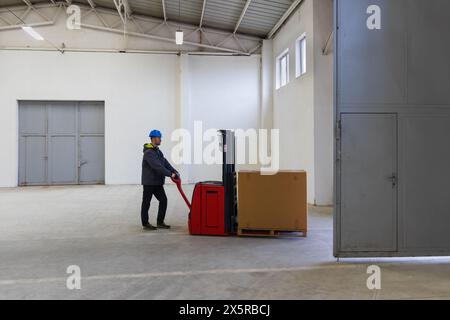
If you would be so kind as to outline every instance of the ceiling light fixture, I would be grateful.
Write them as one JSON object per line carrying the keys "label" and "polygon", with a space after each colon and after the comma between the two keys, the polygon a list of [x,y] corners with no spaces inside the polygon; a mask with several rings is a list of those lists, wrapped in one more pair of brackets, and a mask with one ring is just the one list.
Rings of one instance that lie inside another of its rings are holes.
{"label": "ceiling light fixture", "polygon": [[184,34],[182,30],[177,30],[176,33],[176,44],[179,45],[183,45],[184,39]]}
{"label": "ceiling light fixture", "polygon": [[[181,29],[181,24],[176,32],[175,37],[175,41],[177,45],[183,45],[184,39],[184,33]],[[181,20],[181,0],[179,0],[179,15],[178,19],[180,23]]]}
{"label": "ceiling light fixture", "polygon": [[29,26],[22,26],[22,29],[29,35],[36,40],[41,41],[45,40],[42,36],[31,27]]}
{"label": "ceiling light fixture", "polygon": [[29,35],[36,40],[41,41],[45,40],[43,37],[30,26],[28,26],[26,22],[12,11],[8,8],[7,9],[8,11],[18,19],[18,21],[22,22],[23,25],[21,26],[22,30],[26,32]]}

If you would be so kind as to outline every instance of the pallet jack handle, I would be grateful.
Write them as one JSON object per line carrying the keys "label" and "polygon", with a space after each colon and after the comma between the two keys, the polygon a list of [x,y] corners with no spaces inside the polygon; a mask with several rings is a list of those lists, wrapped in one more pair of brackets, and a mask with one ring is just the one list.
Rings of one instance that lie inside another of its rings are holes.
{"label": "pallet jack handle", "polygon": [[191,211],[191,204],[188,200],[182,188],[182,183],[181,179],[177,174],[177,177],[175,178],[171,178],[171,179],[176,185],[179,191],[185,202]]}

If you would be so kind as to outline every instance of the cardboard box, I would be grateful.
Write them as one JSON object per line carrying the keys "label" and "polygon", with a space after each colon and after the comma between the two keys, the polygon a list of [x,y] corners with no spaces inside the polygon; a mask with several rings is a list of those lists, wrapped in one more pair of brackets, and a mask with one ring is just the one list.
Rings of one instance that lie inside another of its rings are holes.
{"label": "cardboard box", "polygon": [[307,230],[307,173],[304,171],[281,171],[275,175],[270,176],[266,175],[261,175],[260,171],[243,171],[238,173],[238,228],[249,230],[263,230],[292,231],[303,232],[306,236]]}

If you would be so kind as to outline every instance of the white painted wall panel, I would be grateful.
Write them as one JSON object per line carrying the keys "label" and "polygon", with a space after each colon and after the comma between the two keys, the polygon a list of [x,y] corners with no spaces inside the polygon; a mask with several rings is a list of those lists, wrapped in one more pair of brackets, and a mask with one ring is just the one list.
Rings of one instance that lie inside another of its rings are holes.
{"label": "white painted wall panel", "polygon": [[[290,84],[275,91],[274,96],[274,128],[280,129],[280,163],[282,169],[306,170],[308,175],[308,203],[314,203],[315,199],[314,149],[314,68],[313,58],[314,54],[313,39],[313,0],[305,0],[298,10],[292,16],[274,39],[274,59],[286,49],[289,48],[290,56]],[[305,32],[307,36],[307,73],[299,78],[295,78],[295,40]]]}
{"label": "white painted wall panel", "polygon": [[[165,132],[170,132],[175,128],[176,120],[177,76],[178,56],[156,55],[88,53],[73,53],[35,52],[0,51],[0,69],[3,75],[0,79],[0,139],[1,143],[0,154],[0,186],[17,186],[18,146],[17,120],[18,100],[94,100],[105,101],[106,177],[106,184],[139,184],[142,149],[142,145],[147,141],[147,131],[155,126]],[[163,150],[169,150],[171,143],[167,141]]]}
{"label": "white painted wall panel", "polygon": [[[12,51],[0,51],[0,70],[3,75],[0,79],[0,186],[16,186],[18,178],[18,100],[38,100],[105,101],[105,132],[106,184],[140,184],[142,145],[149,140],[147,136],[150,129],[157,128],[163,131],[165,138],[162,149],[169,158],[173,144],[169,139],[173,130],[180,127],[191,129],[191,120],[203,120],[206,127],[229,128],[259,128],[259,81],[260,57],[220,57],[132,54],[94,53],[71,53]],[[192,168],[188,166],[182,171],[191,182],[216,178],[216,168],[200,165]],[[188,67],[184,76],[180,77],[180,59],[186,59]],[[183,88],[182,99],[179,88]]]}
{"label": "white painted wall panel", "polygon": [[[189,60],[190,112],[189,127],[192,131],[194,121],[202,120],[204,131],[211,128],[224,129],[258,129],[260,125],[260,56],[244,57],[213,57],[191,56]],[[190,171],[191,181],[206,180],[221,180],[221,166],[192,165]],[[238,169],[256,169],[255,166],[237,166]]]}
{"label": "white painted wall panel", "polygon": [[[307,170],[308,175],[308,203],[322,205],[331,205],[333,198],[333,67],[333,58],[332,53],[323,56],[322,51],[331,33],[333,24],[333,9],[331,0],[304,0],[300,7],[280,30],[273,41],[273,62],[284,50],[289,49],[290,57],[290,81],[288,85],[274,91],[274,127],[280,129],[281,143],[280,147],[281,169]],[[307,73],[296,78],[296,40],[306,33],[307,47]]]}

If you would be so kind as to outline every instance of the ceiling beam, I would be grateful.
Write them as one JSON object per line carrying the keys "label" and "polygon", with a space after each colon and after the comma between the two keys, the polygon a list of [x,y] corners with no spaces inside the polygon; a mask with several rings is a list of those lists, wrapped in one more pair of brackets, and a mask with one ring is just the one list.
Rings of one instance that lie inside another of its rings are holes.
{"label": "ceiling beam", "polygon": [[[175,43],[175,38],[164,36],[156,30],[160,27],[175,27],[178,23],[168,21],[166,22],[160,18],[156,18],[140,15],[132,14],[129,20],[132,23],[139,22],[138,32],[131,32],[125,28],[110,26],[103,22],[102,15],[112,15],[119,18],[119,12],[114,9],[104,8],[98,5],[100,2],[93,0],[94,4],[98,4],[96,8],[92,9],[86,0],[85,4],[79,3],[83,9],[82,14],[83,22],[88,15],[97,14],[98,21],[94,21],[94,25],[81,24],[84,28],[111,32],[117,34],[124,34],[127,36],[131,36],[162,41],[170,43]],[[205,48],[218,52],[245,55],[251,55],[259,48],[261,39],[253,36],[239,35],[212,28],[200,30],[205,38],[204,44],[196,38],[190,42],[188,33],[185,43],[187,51],[191,47]],[[33,5],[34,10],[24,5],[16,8],[19,12],[23,12],[24,8],[38,12],[42,11],[44,12],[51,7],[55,15],[52,21],[48,21],[26,24],[33,27],[54,25],[58,15],[61,11],[61,6],[55,6],[48,1],[45,5]],[[6,30],[21,28],[25,23],[21,22],[15,23],[5,20],[6,26],[0,26],[0,32]],[[183,28],[191,34],[199,31],[198,24],[192,24],[184,23]],[[219,40],[225,37],[225,41],[212,41],[208,39],[213,35],[217,36]],[[0,13],[5,12],[10,12],[10,10],[4,8],[0,8]],[[258,45],[253,49],[248,51],[248,47]],[[157,28],[153,27],[155,23],[159,24]],[[235,39],[235,45],[231,39],[233,36]],[[145,31],[151,25],[152,29]],[[121,8],[121,13],[123,17],[123,8]],[[59,1],[54,1],[58,4],[62,3]],[[229,45],[224,43],[230,41]],[[32,4],[34,0],[29,0]]]}
{"label": "ceiling beam", "polygon": [[32,10],[37,14],[43,19],[48,22],[49,21],[51,21],[42,13],[41,13],[38,11],[36,9],[31,1],[32,0],[21,0],[27,5],[28,9],[23,17],[18,19],[22,20],[23,19],[24,19],[27,14],[28,14],[30,10]]}
{"label": "ceiling beam", "polygon": [[167,16],[166,7],[165,0],[162,0],[162,4],[163,10],[164,21],[167,21]]}
{"label": "ceiling beam", "polygon": [[[223,47],[219,45],[208,45],[200,43],[195,42],[185,41],[184,44],[188,46],[192,46],[204,48],[213,49],[219,51],[237,54],[249,56],[250,53],[234,49]],[[173,43],[175,42],[175,39],[161,36],[148,34],[144,34],[137,32],[132,32],[126,31],[127,36],[133,36],[156,40]],[[123,33],[123,30],[98,26],[96,25],[92,25],[82,24],[82,27],[96,30],[107,31],[114,33],[119,33],[119,34]]]}
{"label": "ceiling beam", "polygon": [[207,0],[204,0],[203,3],[202,11],[199,25],[199,28],[202,28],[203,24],[203,21],[206,7],[207,3]]}
{"label": "ceiling beam", "polygon": [[236,33],[239,28],[250,5],[252,1],[253,0],[247,0],[247,1],[244,7],[242,12],[241,13],[240,17],[236,25],[233,33],[236,34]]}
{"label": "ceiling beam", "polygon": [[128,0],[122,0],[122,2],[124,6],[124,7],[126,10],[128,17],[130,17],[132,13],[131,7],[130,6]]}
{"label": "ceiling beam", "polygon": [[95,0],[87,0],[88,3],[91,7],[93,10],[96,6],[96,5],[94,1]]}
{"label": "ceiling beam", "polygon": [[273,37],[275,34],[281,27],[290,16],[302,2],[304,0],[295,0],[292,4],[280,19],[275,25],[269,33],[267,37],[269,39],[273,38]]}
{"label": "ceiling beam", "polygon": [[[22,24],[12,24],[14,25],[2,26],[0,27],[0,31],[18,29],[20,28],[24,25]],[[49,26],[54,25],[54,22],[42,22],[40,23],[30,23],[26,25],[30,27],[34,27]]]}
{"label": "ceiling beam", "polygon": [[125,14],[127,19],[131,17],[132,12],[130,6],[128,2],[128,0],[113,0],[114,3],[116,7],[118,13],[122,20],[124,21],[125,19],[122,14],[122,9]]}

